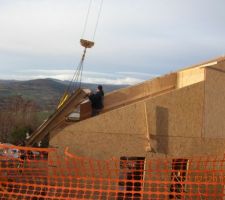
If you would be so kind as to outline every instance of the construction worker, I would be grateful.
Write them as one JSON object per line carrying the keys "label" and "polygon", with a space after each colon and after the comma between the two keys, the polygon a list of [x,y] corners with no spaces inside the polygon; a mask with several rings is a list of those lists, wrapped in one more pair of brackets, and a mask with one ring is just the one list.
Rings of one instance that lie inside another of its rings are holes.
{"label": "construction worker", "polygon": [[96,88],[96,93],[90,93],[89,96],[89,100],[91,101],[92,111],[92,116],[95,116],[99,114],[103,108],[104,107],[103,103],[104,99],[104,93],[102,85],[98,85],[97,90]]}

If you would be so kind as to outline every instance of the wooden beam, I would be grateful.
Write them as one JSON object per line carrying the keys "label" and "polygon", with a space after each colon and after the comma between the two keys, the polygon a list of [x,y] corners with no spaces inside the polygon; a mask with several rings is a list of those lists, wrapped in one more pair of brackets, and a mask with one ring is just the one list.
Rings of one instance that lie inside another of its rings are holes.
{"label": "wooden beam", "polygon": [[32,146],[36,143],[40,141],[45,137],[58,126],[59,123],[66,120],[67,116],[77,107],[84,101],[87,96],[89,92],[88,90],[80,89],[79,89],[74,93],[73,93],[63,105],[57,110],[53,114],[50,118],[46,121],[34,132],[33,133],[26,143],[27,146]]}

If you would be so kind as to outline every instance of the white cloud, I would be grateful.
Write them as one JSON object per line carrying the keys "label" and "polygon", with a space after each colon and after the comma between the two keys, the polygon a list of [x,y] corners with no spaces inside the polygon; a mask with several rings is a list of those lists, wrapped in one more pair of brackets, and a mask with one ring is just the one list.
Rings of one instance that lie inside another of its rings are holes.
{"label": "white cloud", "polygon": [[[143,73],[156,74],[160,74],[175,70],[178,68],[203,61],[224,54],[225,50],[225,28],[223,20],[225,17],[224,9],[225,5],[225,0],[217,0],[216,2],[209,0],[172,0],[162,0],[158,1],[146,0],[125,0],[121,1],[116,0],[112,1],[104,1],[103,10],[96,37],[96,45],[87,55],[87,59],[85,65],[86,70],[106,73],[122,71],[126,73],[131,71]],[[79,44],[80,39],[88,6],[88,0],[12,0],[0,0],[0,69],[2,74],[10,70],[12,74],[17,72],[13,69],[45,69],[54,70],[55,68],[62,69],[63,66],[71,66],[74,62],[78,63],[82,49]],[[88,24],[87,37],[90,38],[93,31],[93,26],[96,20],[96,13],[91,13],[90,20]],[[96,7],[93,7],[93,12],[96,12]],[[97,4],[100,0],[93,0]],[[143,79],[139,76],[135,78]],[[129,74],[127,77],[133,77]]]}
{"label": "white cloud", "polygon": [[143,80],[135,78],[129,77],[124,77],[112,79],[102,78],[104,77],[94,78],[88,77],[84,77],[83,81],[87,83],[93,83],[102,84],[106,84],[123,85],[131,85],[139,83],[143,81]]}
{"label": "white cloud", "polygon": [[[118,73],[100,73],[88,71],[84,71],[83,74],[82,78],[82,82],[90,83],[105,84],[126,85],[131,85],[139,83],[145,80],[150,78],[155,77],[155,75],[145,74],[141,74],[141,78],[139,74],[134,72]],[[0,79],[21,80],[39,79],[48,78],[63,80],[71,80],[73,76],[74,72],[73,70],[27,70],[23,71],[17,71],[16,74],[18,75],[14,75],[8,74],[0,75]]]}

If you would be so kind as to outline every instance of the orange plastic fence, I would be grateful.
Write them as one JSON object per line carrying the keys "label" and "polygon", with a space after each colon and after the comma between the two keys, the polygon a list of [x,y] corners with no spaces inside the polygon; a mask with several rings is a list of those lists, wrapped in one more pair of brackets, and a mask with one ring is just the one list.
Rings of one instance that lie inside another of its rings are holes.
{"label": "orange plastic fence", "polygon": [[78,157],[69,153],[68,150],[60,153],[53,149],[43,149],[0,145],[0,160],[1,164],[0,171],[0,199],[8,200],[19,199],[31,200],[86,199],[118,200],[165,199],[225,199],[224,185],[225,183],[225,162],[224,157],[208,157],[194,158],[162,159],[154,160],[142,157],[122,157],[118,160],[114,159],[106,160],[96,160]]}

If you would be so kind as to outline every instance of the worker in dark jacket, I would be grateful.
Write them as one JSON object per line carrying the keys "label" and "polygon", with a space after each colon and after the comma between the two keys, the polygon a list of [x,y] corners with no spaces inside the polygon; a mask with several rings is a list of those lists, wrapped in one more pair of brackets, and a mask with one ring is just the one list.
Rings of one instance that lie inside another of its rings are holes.
{"label": "worker in dark jacket", "polygon": [[99,114],[103,108],[104,107],[103,103],[104,99],[104,93],[102,85],[98,85],[96,92],[97,93],[91,93],[89,96],[90,102],[91,100],[92,110],[92,116],[95,116]]}

